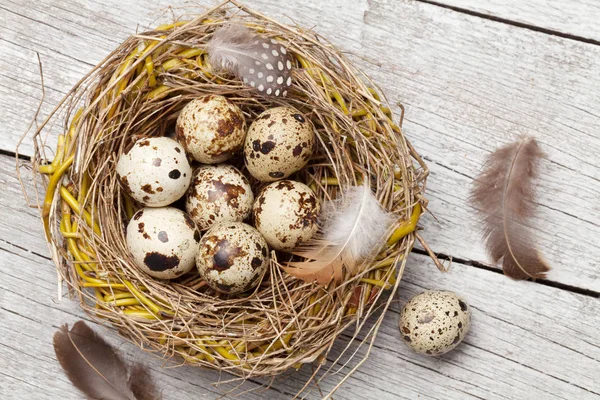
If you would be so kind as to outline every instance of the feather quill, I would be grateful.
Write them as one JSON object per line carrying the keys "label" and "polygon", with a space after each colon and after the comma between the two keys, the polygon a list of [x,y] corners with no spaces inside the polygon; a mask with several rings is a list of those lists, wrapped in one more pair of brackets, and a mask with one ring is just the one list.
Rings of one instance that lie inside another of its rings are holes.
{"label": "feather quill", "polygon": [[544,278],[550,267],[536,249],[532,233],[525,225],[528,219],[532,218],[535,212],[534,203],[535,193],[533,181],[538,175],[539,160],[545,156],[534,138],[524,137],[518,141],[496,150],[487,160],[483,170],[474,183],[471,200],[479,211],[483,224],[483,232],[487,249],[494,261],[499,262],[502,258],[504,274],[514,279]]}
{"label": "feather quill", "polygon": [[129,368],[119,355],[117,351],[98,335],[83,321],[77,321],[69,331],[67,324],[63,326],[54,334],[54,348],[58,360],[71,382],[91,400],[158,400],[162,397],[158,393],[147,369],[140,364],[136,364]]}
{"label": "feather quill", "polygon": [[263,94],[278,96],[286,96],[292,81],[291,73],[293,61],[285,46],[274,39],[270,39],[257,35],[248,28],[240,24],[234,23],[229,23],[216,30],[212,37],[209,41],[207,47],[210,62],[214,67],[228,71],[240,79],[247,85],[254,87]]}
{"label": "feather quill", "polygon": [[306,258],[301,262],[291,262],[283,269],[293,276],[308,282],[316,281],[319,285],[327,285],[332,281],[339,284],[342,280],[345,271],[351,275],[356,274],[363,260],[378,251],[396,220],[394,215],[385,211],[370,189],[367,182],[363,186],[350,187],[341,198],[325,203],[320,218],[320,230],[313,239],[295,251],[294,254]]}

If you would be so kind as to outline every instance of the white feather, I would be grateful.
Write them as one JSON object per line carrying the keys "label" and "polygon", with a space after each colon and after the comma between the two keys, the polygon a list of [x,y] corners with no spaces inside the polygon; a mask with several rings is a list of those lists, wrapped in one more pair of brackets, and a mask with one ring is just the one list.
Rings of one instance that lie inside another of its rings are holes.
{"label": "white feather", "polygon": [[367,183],[363,185],[349,188],[341,198],[329,202],[324,205],[320,220],[321,230],[315,238],[293,253],[307,259],[307,261],[290,263],[284,269],[292,275],[309,282],[315,281],[324,285],[329,283],[332,279],[339,283],[343,276],[342,268],[351,274],[356,274],[362,261],[373,255],[380,249],[396,220],[395,215],[384,210]]}
{"label": "white feather", "polygon": [[393,214],[386,212],[372,192],[368,184],[349,188],[342,198],[326,203],[322,214],[323,236],[327,242],[338,244],[349,259],[360,260],[376,251],[382,244],[382,240],[396,220]]}
{"label": "white feather", "polygon": [[214,66],[237,73],[238,69],[242,68],[247,65],[251,68],[253,60],[260,60],[259,55],[254,55],[255,47],[253,43],[255,36],[249,29],[241,25],[231,24],[223,27],[217,30],[208,44],[207,50],[209,55],[210,63]]}

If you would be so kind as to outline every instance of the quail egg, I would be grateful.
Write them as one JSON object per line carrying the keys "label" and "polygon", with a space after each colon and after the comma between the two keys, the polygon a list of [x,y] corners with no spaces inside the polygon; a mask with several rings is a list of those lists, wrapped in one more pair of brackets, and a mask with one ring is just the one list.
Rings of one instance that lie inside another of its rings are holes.
{"label": "quail egg", "polygon": [[311,189],[303,183],[289,180],[283,180],[270,184],[261,190],[256,199],[253,208],[253,215],[255,226],[272,248],[277,250],[288,251],[309,240],[314,235],[318,228],[318,219],[320,211],[320,202]]}
{"label": "quail egg", "polygon": [[222,162],[232,157],[234,153],[242,149],[246,132],[245,118],[241,110],[223,96],[213,95],[207,95],[190,102],[185,106],[178,117],[176,124],[176,136],[178,141],[183,144],[189,154],[196,160],[205,164],[213,164]]}
{"label": "quail egg", "polygon": [[467,303],[453,292],[447,291],[427,291],[412,297],[406,304],[401,313],[399,324],[400,331],[405,343],[417,353],[434,356],[443,354],[455,348],[463,339],[470,327],[471,310]]}
{"label": "quail egg", "polygon": [[143,138],[136,141],[132,148],[120,156],[116,167],[117,175],[123,189],[135,200],[148,207],[161,207],[173,203],[185,194],[191,182],[192,171],[183,148],[178,142],[167,137],[158,137],[154,138]]}
{"label": "quail egg", "polygon": [[259,115],[249,128],[244,145],[244,156],[246,165],[251,175],[260,181],[269,182],[285,178],[304,167],[311,158],[315,144],[315,134],[313,125],[307,118],[295,109],[290,107],[277,107],[266,111]]}
{"label": "quail egg", "polygon": [[219,165],[215,166],[204,166],[194,170],[192,184],[188,191],[186,199],[186,211],[194,220],[201,230],[206,230],[216,222],[233,221],[242,221],[250,215],[254,199],[253,193],[247,178],[238,170],[234,167],[229,165]]}
{"label": "quail egg", "polygon": [[201,275],[206,281],[210,287],[222,293],[233,294],[244,292],[258,285],[268,266],[269,258],[267,243],[257,230],[250,226],[241,222],[222,222],[211,227],[201,239],[196,260],[196,264]]}
{"label": "quail egg", "polygon": [[135,213],[127,227],[126,239],[129,250],[137,266],[149,275],[156,278],[169,279],[175,278],[191,270],[194,266],[198,243],[200,239],[200,232],[191,218],[181,210],[171,207],[162,208],[144,208]]}

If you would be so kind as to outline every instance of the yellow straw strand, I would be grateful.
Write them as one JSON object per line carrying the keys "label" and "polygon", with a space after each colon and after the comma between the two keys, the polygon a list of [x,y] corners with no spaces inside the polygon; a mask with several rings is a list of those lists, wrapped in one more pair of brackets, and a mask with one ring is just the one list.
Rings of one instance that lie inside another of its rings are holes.
{"label": "yellow straw strand", "polygon": [[101,236],[101,231],[99,226],[92,218],[91,214],[86,210],[82,209],[77,201],[68,190],[64,185],[60,190],[61,197],[66,201],[76,214],[82,215],[88,226],[91,226],[95,233],[99,236]]}
{"label": "yellow straw strand", "polygon": [[46,165],[41,165],[38,167],[38,171],[43,174],[52,174],[56,171],[56,167],[54,165],[50,164]]}
{"label": "yellow straw strand", "polygon": [[158,314],[162,311],[156,304],[151,301],[138,290],[134,287],[134,285],[127,281],[123,281],[125,285],[130,291],[138,300],[149,308],[154,314]]}
{"label": "yellow straw strand", "polygon": [[168,86],[162,85],[157,87],[147,94],[146,96],[148,100],[151,100],[160,98],[163,94],[170,89]]}
{"label": "yellow straw strand", "polygon": [[391,288],[391,285],[387,282],[381,280],[377,280],[368,278],[361,278],[360,281],[364,283],[370,284],[374,286],[378,286],[383,288],[386,290]]}
{"label": "yellow straw strand", "polygon": [[62,163],[64,154],[65,140],[65,135],[61,134],[58,136],[57,149],[56,154],[51,164],[55,167],[56,167]]}
{"label": "yellow straw strand", "polygon": [[391,246],[397,243],[398,241],[414,231],[415,230],[421,214],[422,212],[421,204],[417,203],[413,209],[412,214],[409,220],[404,222],[395,230],[387,241],[387,245]]}
{"label": "yellow straw strand", "polygon": [[49,222],[49,218],[50,210],[54,196],[54,193],[59,182],[66,171],[72,164],[74,159],[74,155],[72,155],[60,166],[52,176],[47,187],[42,210],[42,214],[47,241],[51,241]]}
{"label": "yellow straw strand", "polygon": [[184,21],[180,21],[175,23],[167,24],[163,24],[158,26],[155,30],[158,31],[164,31],[172,29],[175,27],[179,27],[184,25],[188,23],[190,21],[185,20]]}

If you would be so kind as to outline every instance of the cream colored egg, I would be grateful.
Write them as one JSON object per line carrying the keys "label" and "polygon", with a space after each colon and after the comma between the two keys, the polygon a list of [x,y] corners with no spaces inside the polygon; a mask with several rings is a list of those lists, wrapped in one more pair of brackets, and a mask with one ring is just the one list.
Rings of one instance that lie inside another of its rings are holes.
{"label": "cream colored egg", "polygon": [[270,184],[261,190],[256,199],[253,208],[254,225],[272,248],[277,250],[288,251],[311,239],[318,229],[318,219],[321,207],[318,199],[309,187],[299,182],[288,180],[283,180]]}
{"label": "cream colored egg", "polygon": [[201,240],[196,262],[200,274],[206,281],[210,287],[222,293],[231,294],[241,293],[249,290],[258,285],[268,267],[269,257],[267,243],[257,230],[246,224],[239,222],[225,222],[214,225],[207,231]]}
{"label": "cream colored egg", "polygon": [[177,140],[183,144],[189,154],[196,160],[205,164],[213,164],[222,162],[230,158],[237,152],[242,149],[246,133],[246,127],[244,115],[238,107],[223,96],[213,95],[207,95],[190,102],[185,106],[178,117],[176,125],[176,132]]}
{"label": "cream colored egg", "polygon": [[194,267],[200,236],[200,232],[191,218],[181,210],[171,207],[162,208],[144,208],[135,213],[127,227],[126,241],[130,252],[137,266],[149,275],[156,278],[169,279],[175,278],[189,271]]}
{"label": "cream colored egg", "polygon": [[157,137],[155,138],[144,138],[137,141],[130,150],[120,156],[116,167],[117,175],[123,189],[135,200],[148,207],[160,207],[168,205],[176,201],[184,195],[191,183],[192,171],[183,148],[178,142],[167,137]]}
{"label": "cream colored egg", "polygon": [[432,356],[443,354],[451,350],[461,342],[469,330],[470,326],[471,312],[469,305],[461,298],[451,291],[427,291],[412,297],[406,304],[401,313],[399,324],[400,331],[405,343],[418,353]]}
{"label": "cream colored egg", "polygon": [[250,125],[244,146],[244,157],[247,168],[251,175],[260,181],[269,182],[285,178],[304,167],[311,158],[315,144],[315,134],[313,125],[307,118],[294,108],[288,107],[277,107],[264,112]]}
{"label": "cream colored egg", "polygon": [[233,166],[223,164],[215,166],[204,166],[194,170],[192,183],[186,197],[186,211],[194,220],[201,230],[206,230],[216,222],[242,221],[249,217],[253,206],[254,196],[250,184],[245,176]]}

